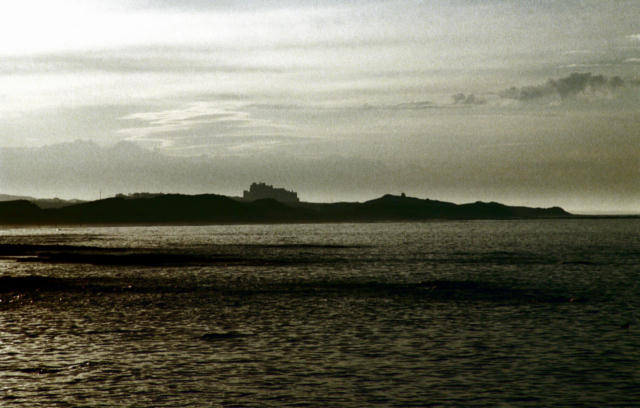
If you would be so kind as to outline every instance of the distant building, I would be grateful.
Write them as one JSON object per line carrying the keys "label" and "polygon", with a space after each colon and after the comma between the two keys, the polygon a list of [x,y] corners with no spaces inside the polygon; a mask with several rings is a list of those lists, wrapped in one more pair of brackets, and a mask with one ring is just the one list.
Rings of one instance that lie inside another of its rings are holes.
{"label": "distant building", "polygon": [[271,185],[260,182],[261,183],[252,183],[249,190],[243,192],[243,200],[248,201],[270,198],[285,203],[298,203],[299,199],[296,192],[287,190],[283,188],[275,188]]}

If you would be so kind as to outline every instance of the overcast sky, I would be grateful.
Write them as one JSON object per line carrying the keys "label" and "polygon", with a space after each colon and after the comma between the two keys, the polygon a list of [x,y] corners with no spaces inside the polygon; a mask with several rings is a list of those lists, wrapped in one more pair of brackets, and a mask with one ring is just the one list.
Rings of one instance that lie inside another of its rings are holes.
{"label": "overcast sky", "polygon": [[559,205],[571,211],[640,211],[640,2],[636,0],[499,1],[495,0],[389,1],[301,1],[23,0],[0,3],[0,174],[0,193],[91,199],[120,192],[151,191],[240,195],[251,181],[263,181],[297,190],[306,201],[366,200],[388,192],[458,202],[482,200],[536,206]]}

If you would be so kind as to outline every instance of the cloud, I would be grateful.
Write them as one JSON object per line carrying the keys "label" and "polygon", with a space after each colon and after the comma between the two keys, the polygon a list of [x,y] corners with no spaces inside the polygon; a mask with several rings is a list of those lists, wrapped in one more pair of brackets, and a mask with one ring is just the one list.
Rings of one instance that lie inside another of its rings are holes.
{"label": "cloud", "polygon": [[246,105],[246,108],[252,109],[263,110],[279,111],[284,110],[297,110],[304,109],[304,106],[300,104],[282,103],[253,103]]}
{"label": "cloud", "polygon": [[432,102],[424,100],[426,101],[417,101],[405,102],[394,104],[380,104],[368,103],[356,109],[360,109],[369,110],[373,109],[380,110],[420,110],[437,108],[439,106]]}
{"label": "cloud", "polygon": [[571,50],[564,52],[563,55],[589,55],[595,53],[591,50]]}
{"label": "cloud", "polygon": [[165,0],[140,0],[136,1],[131,1],[123,2],[124,5],[133,9],[163,9],[185,11],[196,11],[200,12],[212,10],[254,10],[275,9],[289,7],[310,7],[317,6],[320,2],[316,0],[291,0],[274,2],[269,0],[253,0],[250,5],[243,1],[231,0],[218,0],[214,1],[206,0],[183,0],[179,1]]}
{"label": "cloud", "polygon": [[122,129],[118,133],[130,134],[130,140],[148,140],[148,136],[155,134],[166,134],[174,132],[187,130],[197,125],[217,123],[240,123],[248,121],[246,113],[218,107],[213,104],[204,102],[197,102],[180,109],[174,109],[146,112],[140,112],[127,115],[120,119],[127,121],[133,121],[138,125]]}
{"label": "cloud", "polygon": [[277,140],[281,136],[285,136],[289,127],[271,120],[257,118],[247,111],[245,106],[225,104],[217,102],[200,101],[191,103],[179,108],[134,113],[123,116],[120,120],[129,122],[133,125],[121,129],[117,132],[127,136],[126,140],[138,142],[142,144],[176,152],[190,150],[195,146],[209,147],[218,146],[222,143],[230,147],[234,144],[229,138],[235,138],[237,144],[247,145],[253,136],[255,143],[264,143],[264,138],[268,137],[270,141]]}
{"label": "cloud", "polygon": [[486,103],[485,99],[475,96],[475,94],[470,94],[466,95],[463,93],[459,93],[452,96],[453,102],[454,104],[467,105],[481,105]]}
{"label": "cloud", "polygon": [[434,107],[433,103],[429,101],[418,101],[414,102],[409,102],[397,104],[392,106],[393,109],[407,109],[411,110],[418,109],[429,109]]}
{"label": "cloud", "polygon": [[500,92],[499,95],[503,98],[521,101],[531,101],[549,97],[558,98],[565,100],[575,98],[581,95],[588,95],[609,94],[614,93],[625,86],[625,81],[618,76],[608,77],[601,75],[594,75],[590,73],[573,73],[560,79],[549,79],[545,84],[518,88],[512,87]]}
{"label": "cloud", "polygon": [[39,54],[30,56],[12,56],[4,58],[0,62],[0,74],[22,74],[43,73],[50,74],[54,72],[69,73],[99,72],[112,73],[260,73],[271,73],[276,74],[285,72],[283,68],[260,64],[238,63],[231,61],[229,57],[224,59],[217,53],[213,53],[209,48],[146,47],[131,47],[118,49],[87,52],[66,52]]}

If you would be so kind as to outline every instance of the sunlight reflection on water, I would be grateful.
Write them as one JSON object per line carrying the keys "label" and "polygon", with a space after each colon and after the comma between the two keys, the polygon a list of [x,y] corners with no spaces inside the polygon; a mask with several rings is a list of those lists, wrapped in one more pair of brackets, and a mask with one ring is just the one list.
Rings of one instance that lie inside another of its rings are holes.
{"label": "sunlight reflection on water", "polygon": [[56,244],[149,251],[170,250],[191,256],[234,256],[251,262],[158,266],[72,263],[73,255],[61,263],[3,261],[0,312],[0,402],[12,406],[195,406],[220,405],[249,406],[426,406],[589,406],[633,405],[640,397],[637,363],[640,359],[640,332],[637,312],[640,305],[640,223],[636,220],[499,221],[392,224],[95,228],[55,230],[2,230],[1,244]]}

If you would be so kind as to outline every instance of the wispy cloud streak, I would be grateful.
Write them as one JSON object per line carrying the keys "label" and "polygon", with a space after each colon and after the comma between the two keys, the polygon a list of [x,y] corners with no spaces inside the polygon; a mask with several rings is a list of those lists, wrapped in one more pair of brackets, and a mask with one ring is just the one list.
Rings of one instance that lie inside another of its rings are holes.
{"label": "wispy cloud streak", "polygon": [[[119,129],[118,133],[125,135],[127,140],[149,144],[165,149],[183,150],[194,146],[194,141],[210,140],[204,145],[213,146],[219,144],[220,140],[215,139],[226,138],[228,144],[230,136],[238,136],[237,143],[242,144],[247,144],[246,134],[247,130],[250,135],[261,136],[267,133],[278,134],[286,137],[289,129],[285,124],[277,123],[271,120],[253,117],[248,111],[242,110],[240,106],[225,105],[218,102],[196,102],[180,108],[145,112],[139,112],[126,115],[120,119],[133,125]],[[260,138],[256,138],[256,143],[265,143]]]}

